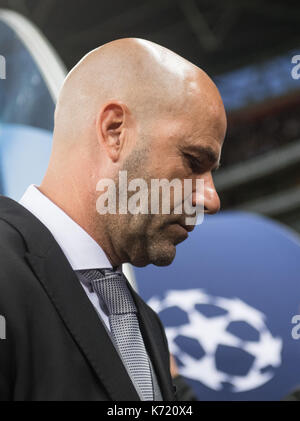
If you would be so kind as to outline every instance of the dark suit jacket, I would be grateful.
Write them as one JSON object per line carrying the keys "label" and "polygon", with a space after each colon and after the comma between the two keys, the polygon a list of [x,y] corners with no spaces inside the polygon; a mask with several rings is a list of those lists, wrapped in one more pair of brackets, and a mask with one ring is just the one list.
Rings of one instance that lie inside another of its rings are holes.
{"label": "dark suit jacket", "polygon": [[[105,329],[76,276],[59,246],[49,231],[41,222],[22,206],[13,200],[0,196],[0,314],[6,318],[6,340],[0,340],[0,401],[11,400],[93,400],[134,401],[139,399],[134,387]],[[169,369],[169,352],[163,327],[158,317],[131,288],[134,299],[139,313],[141,328],[146,346],[156,372],[164,400],[174,400],[175,396]]]}

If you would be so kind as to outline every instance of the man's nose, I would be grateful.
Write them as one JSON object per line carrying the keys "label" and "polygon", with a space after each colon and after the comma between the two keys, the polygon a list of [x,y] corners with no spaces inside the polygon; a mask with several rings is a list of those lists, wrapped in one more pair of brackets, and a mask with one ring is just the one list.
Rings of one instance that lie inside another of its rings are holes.
{"label": "man's nose", "polygon": [[[206,173],[208,174],[202,175],[201,179],[203,179],[204,183],[204,189],[203,194],[205,196],[199,199],[203,202],[204,202],[204,213],[209,214],[213,214],[217,213],[220,209],[220,200],[217,191],[216,191],[211,173]],[[193,206],[196,206],[197,198],[197,196],[195,192],[193,195]]]}

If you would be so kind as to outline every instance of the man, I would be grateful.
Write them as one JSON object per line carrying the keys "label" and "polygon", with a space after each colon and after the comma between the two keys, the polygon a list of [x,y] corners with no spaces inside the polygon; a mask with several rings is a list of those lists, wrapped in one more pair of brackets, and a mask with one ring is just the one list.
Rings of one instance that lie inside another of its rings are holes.
{"label": "man", "polygon": [[157,316],[132,289],[122,273],[121,266],[125,261],[137,266],[170,264],[175,257],[176,245],[187,237],[193,226],[186,226],[184,215],[175,213],[174,204],[169,214],[101,213],[97,204],[101,193],[97,187],[100,180],[113,179],[117,187],[119,171],[127,171],[128,180],[143,178],[148,184],[153,179],[189,179],[193,182],[192,201],[196,207],[198,198],[195,188],[196,179],[204,180],[204,208],[207,213],[217,212],[220,204],[212,179],[212,170],[218,166],[226,127],[225,111],[218,90],[208,76],[197,67],[176,54],[152,42],[132,38],[113,41],[91,52],[80,61],[66,78],[56,107],[52,154],[47,172],[40,187],[30,186],[19,204],[5,197],[0,197],[0,313],[6,319],[6,339],[0,342],[0,400],[175,400],[175,395],[169,368],[169,353],[163,328]]}

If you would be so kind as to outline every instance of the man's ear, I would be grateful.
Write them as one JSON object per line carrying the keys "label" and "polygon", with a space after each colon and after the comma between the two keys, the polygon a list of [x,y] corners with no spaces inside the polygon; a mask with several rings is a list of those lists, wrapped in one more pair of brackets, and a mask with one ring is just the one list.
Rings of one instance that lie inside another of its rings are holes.
{"label": "man's ear", "polygon": [[98,117],[97,124],[97,132],[98,140],[106,150],[108,155],[114,163],[118,160],[121,150],[124,145],[125,137],[125,126],[126,108],[123,104],[116,102],[111,102],[105,105],[101,110]]}

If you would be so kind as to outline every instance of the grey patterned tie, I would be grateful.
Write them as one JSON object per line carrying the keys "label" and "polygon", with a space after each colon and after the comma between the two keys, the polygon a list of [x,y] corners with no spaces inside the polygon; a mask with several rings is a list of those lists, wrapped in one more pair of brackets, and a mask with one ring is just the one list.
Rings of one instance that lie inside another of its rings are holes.
{"label": "grey patterned tie", "polygon": [[138,389],[143,400],[154,400],[153,388],[151,372],[149,360],[139,326],[136,307],[130,292],[126,284],[126,278],[122,273],[116,272],[110,269],[103,269],[99,270],[94,270],[80,271],[90,283],[94,291],[105,304],[107,307],[111,332],[127,370],[133,382]]}

